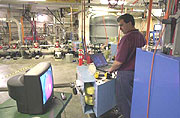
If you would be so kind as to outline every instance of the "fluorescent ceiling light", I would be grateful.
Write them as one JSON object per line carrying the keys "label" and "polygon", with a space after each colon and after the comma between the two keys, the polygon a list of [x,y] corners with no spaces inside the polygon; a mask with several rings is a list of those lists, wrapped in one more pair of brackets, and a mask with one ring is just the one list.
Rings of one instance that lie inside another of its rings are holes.
{"label": "fluorescent ceiling light", "polygon": [[138,12],[144,12],[144,10],[140,9],[133,9],[133,11]]}
{"label": "fluorescent ceiling light", "polygon": [[158,17],[162,16],[162,9],[152,9],[152,14],[156,16],[160,16]]}
{"label": "fluorescent ceiling light", "polygon": [[[122,5],[122,4],[126,5],[128,3],[125,1],[121,1],[119,0],[118,3],[118,5]],[[109,4],[108,0],[100,0],[100,3],[103,4]],[[116,4],[116,0],[112,0],[110,1],[112,5],[115,4]]]}
{"label": "fluorescent ceiling light", "polygon": [[118,1],[118,5],[122,5],[122,4],[126,5],[128,3],[125,1]]}
{"label": "fluorescent ceiling light", "polygon": [[6,21],[6,18],[0,18],[0,21]]}
{"label": "fluorescent ceiling light", "polygon": [[45,20],[46,19],[47,19],[45,15],[39,15],[38,14],[37,19],[39,22],[44,22]]}
{"label": "fluorescent ceiling light", "polygon": [[45,0],[20,0],[18,1],[27,2],[32,2],[43,1],[47,1]]}
{"label": "fluorescent ceiling light", "polygon": [[103,4],[108,4],[108,0],[100,0],[100,3]]}
{"label": "fluorescent ceiling light", "polygon": [[117,15],[119,16],[124,14],[126,13],[122,13],[118,12]]}
{"label": "fluorescent ceiling light", "polygon": [[108,12],[121,12],[121,10],[113,9],[114,8],[102,7],[93,7],[88,10],[91,12],[96,11],[100,11],[103,12],[101,11]]}

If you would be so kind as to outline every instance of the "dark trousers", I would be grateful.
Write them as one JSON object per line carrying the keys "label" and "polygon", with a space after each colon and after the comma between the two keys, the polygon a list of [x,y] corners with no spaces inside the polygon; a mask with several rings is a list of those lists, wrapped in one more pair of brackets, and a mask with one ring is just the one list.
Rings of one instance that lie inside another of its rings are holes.
{"label": "dark trousers", "polygon": [[125,118],[130,118],[131,105],[132,99],[133,85],[134,75],[134,71],[118,71],[117,75],[116,84],[116,94],[117,106],[121,113],[124,117]]}

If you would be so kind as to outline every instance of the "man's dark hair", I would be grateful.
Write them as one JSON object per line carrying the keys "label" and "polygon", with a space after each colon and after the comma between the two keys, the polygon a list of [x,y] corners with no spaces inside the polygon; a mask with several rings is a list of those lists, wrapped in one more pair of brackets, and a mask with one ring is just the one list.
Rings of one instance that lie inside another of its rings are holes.
{"label": "man's dark hair", "polygon": [[134,17],[132,15],[128,14],[123,14],[125,15],[122,15],[117,18],[117,22],[121,22],[119,21],[123,19],[125,23],[131,22],[134,27],[135,25]]}

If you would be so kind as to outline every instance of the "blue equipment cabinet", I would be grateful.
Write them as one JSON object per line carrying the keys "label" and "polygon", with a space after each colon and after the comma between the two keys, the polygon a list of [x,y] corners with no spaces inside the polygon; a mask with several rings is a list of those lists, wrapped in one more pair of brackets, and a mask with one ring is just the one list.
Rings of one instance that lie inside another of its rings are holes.
{"label": "blue equipment cabinet", "polygon": [[[158,53],[155,55],[154,66],[152,75],[151,90],[150,97],[149,114],[149,118],[180,118],[180,111],[179,113],[180,107],[180,58],[166,55],[164,54]],[[148,93],[149,80],[150,76],[151,66],[153,56],[153,52],[149,52],[141,50],[142,49],[137,49],[136,55],[135,74],[133,92],[132,102],[131,113],[131,118],[146,118],[147,116]]]}
{"label": "blue equipment cabinet", "polygon": [[83,110],[84,113],[87,114],[91,113],[95,113],[96,117],[98,117],[105,113],[106,112],[114,107],[115,107],[116,103],[115,92],[115,81],[114,79],[110,80],[105,80],[105,82],[100,82],[95,79],[93,74],[90,73],[87,66],[78,66],[77,69],[77,79],[81,81],[83,84],[81,88],[82,91],[85,91],[85,85],[89,83],[91,83],[95,89],[94,96],[94,106],[86,104],[85,101],[84,95],[81,95],[81,102]]}

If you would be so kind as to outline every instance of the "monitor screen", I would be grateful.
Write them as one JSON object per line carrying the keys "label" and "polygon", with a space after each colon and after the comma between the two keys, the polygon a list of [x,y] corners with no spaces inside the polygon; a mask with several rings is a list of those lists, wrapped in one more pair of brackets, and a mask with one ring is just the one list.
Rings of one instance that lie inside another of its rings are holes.
{"label": "monitor screen", "polygon": [[40,76],[41,88],[42,88],[43,100],[43,104],[45,104],[51,95],[52,93],[53,87],[53,85],[52,76],[53,78],[52,73],[52,68],[50,67],[44,74]]}
{"label": "monitor screen", "polygon": [[91,55],[91,58],[94,64],[97,68],[100,67],[102,67],[108,65],[108,64],[103,54],[102,53],[99,53]]}

